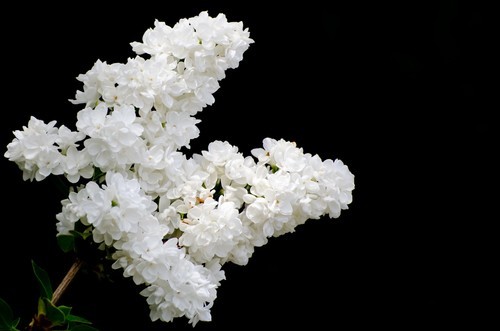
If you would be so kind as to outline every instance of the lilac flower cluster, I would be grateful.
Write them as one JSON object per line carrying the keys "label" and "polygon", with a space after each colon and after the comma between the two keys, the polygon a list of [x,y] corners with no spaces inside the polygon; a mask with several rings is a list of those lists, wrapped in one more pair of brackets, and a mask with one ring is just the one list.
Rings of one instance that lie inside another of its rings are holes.
{"label": "lilac flower cluster", "polygon": [[213,95],[228,69],[237,67],[252,40],[242,23],[229,23],[223,13],[214,18],[203,12],[195,17],[182,20],[172,27],[156,20],[154,28],[146,31],[142,42],[131,43],[137,56],[124,63],[107,64],[98,60],[91,70],[77,78],[84,84],[72,102],[85,105],[77,114],[76,131],[32,118],[23,130],[14,131],[15,138],[8,146],[5,157],[19,165],[25,180],[42,180],[50,175],[64,175],[70,183],[79,184],[62,203],[62,210],[57,216],[58,235],[69,235],[79,223],[91,230],[94,242],[113,250],[114,268],[121,268],[125,277],[131,277],[135,283],[144,287],[142,292],[151,308],[151,320],[171,321],[185,315],[194,326],[198,321],[211,321],[210,310],[217,295],[216,290],[225,276],[220,267],[227,262],[245,265],[256,247],[266,244],[269,238],[290,232],[309,219],[317,219],[325,215],[335,218],[351,203],[355,177],[340,160],[322,160],[319,156],[306,153],[293,142],[265,138],[262,147],[252,150],[252,156],[245,156],[228,142],[216,141],[209,144],[207,150],[188,158],[179,150],[199,135],[195,115],[214,101]]}

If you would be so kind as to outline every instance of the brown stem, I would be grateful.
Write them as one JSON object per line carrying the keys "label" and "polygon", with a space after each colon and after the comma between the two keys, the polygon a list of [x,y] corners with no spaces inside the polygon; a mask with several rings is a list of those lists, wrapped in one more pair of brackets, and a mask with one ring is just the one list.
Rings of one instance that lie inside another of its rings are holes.
{"label": "brown stem", "polygon": [[81,259],[76,259],[76,260],[70,268],[65,276],[59,285],[53,293],[52,302],[55,306],[58,301],[69,285],[83,265],[83,261],[79,260]]}

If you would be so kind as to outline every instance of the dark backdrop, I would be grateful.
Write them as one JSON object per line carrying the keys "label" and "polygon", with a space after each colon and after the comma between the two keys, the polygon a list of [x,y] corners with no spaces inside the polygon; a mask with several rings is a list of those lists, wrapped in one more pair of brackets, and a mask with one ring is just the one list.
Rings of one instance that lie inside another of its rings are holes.
{"label": "dark backdrop", "polygon": [[[486,282],[492,269],[486,254],[493,248],[489,223],[493,221],[485,209],[494,199],[485,191],[493,177],[493,107],[487,102],[494,89],[489,83],[492,61],[490,32],[493,26],[488,9],[474,2],[447,1],[386,3],[334,2],[327,7],[311,1],[286,6],[233,2],[140,2],[132,4],[81,3],[77,6],[45,4],[34,6],[20,3],[2,11],[2,101],[3,114],[1,136],[2,155],[15,130],[28,122],[29,116],[73,127],[78,108],[67,102],[81,86],[74,77],[90,69],[95,61],[123,62],[133,54],[128,42],[138,41],[157,18],[171,24],[207,9],[212,16],[224,12],[230,21],[243,21],[254,40],[238,69],[229,71],[215,97],[216,103],[201,113],[200,136],[191,146],[198,152],[214,139],[230,141],[246,154],[267,136],[295,141],[307,152],[344,161],[356,177],[353,204],[337,219],[311,220],[292,234],[270,240],[270,244],[257,249],[248,266],[225,265],[227,280],[222,283],[212,313],[213,323],[199,323],[198,330],[304,326],[308,329],[353,329],[361,326],[403,329],[482,322],[491,312],[483,299],[491,295]],[[55,215],[63,198],[48,182],[24,182],[17,167],[5,159],[0,160],[3,178],[0,296],[12,305],[17,314],[28,320],[36,306],[37,288],[30,269],[31,258],[48,271],[56,285],[71,264],[71,259],[56,247]],[[74,307],[74,311],[92,320],[100,330],[157,330],[192,329],[183,318],[171,324],[149,322],[147,305],[130,279],[115,278],[115,283],[97,280],[92,274],[80,273],[61,302]]]}

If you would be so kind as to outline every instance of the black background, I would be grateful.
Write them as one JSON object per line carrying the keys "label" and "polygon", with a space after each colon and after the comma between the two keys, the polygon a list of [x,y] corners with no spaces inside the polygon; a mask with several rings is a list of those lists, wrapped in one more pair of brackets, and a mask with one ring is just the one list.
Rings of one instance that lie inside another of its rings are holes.
{"label": "black background", "polygon": [[[310,329],[353,329],[359,327],[379,327],[399,329],[437,327],[483,323],[492,313],[487,299],[494,296],[487,282],[493,270],[489,254],[494,246],[490,224],[495,221],[486,210],[494,200],[487,190],[494,177],[493,111],[498,110],[488,102],[494,92],[491,83],[493,62],[490,12],[481,2],[442,1],[421,2],[334,2],[326,7],[313,1],[285,6],[234,2],[138,2],[132,5],[82,2],[78,7],[48,4],[29,5],[20,3],[2,11],[2,147],[12,140],[12,132],[26,124],[31,116],[73,127],[79,109],[68,102],[81,87],[74,77],[89,70],[95,61],[122,62],[133,55],[129,42],[140,40],[144,31],[158,18],[170,25],[207,9],[211,17],[224,12],[230,21],[243,21],[254,40],[238,69],[229,71],[215,95],[216,103],[201,114],[200,137],[192,143],[192,151],[199,152],[215,139],[228,141],[247,154],[266,137],[296,141],[306,152],[344,161],[356,177],[353,204],[337,219],[311,220],[292,234],[272,239],[268,245],[258,248],[247,266],[225,265],[226,275],[212,310],[213,322],[198,324],[198,330],[304,326]],[[58,249],[55,238],[55,217],[63,197],[47,182],[24,182],[16,165],[4,159],[0,161],[3,179],[0,297],[9,302],[25,323],[36,310],[37,287],[31,272],[31,258],[48,271],[56,285],[73,261]],[[181,318],[170,324],[149,321],[147,305],[130,279],[115,278],[115,283],[97,280],[91,273],[80,273],[62,300],[103,330],[171,330],[192,328]]]}

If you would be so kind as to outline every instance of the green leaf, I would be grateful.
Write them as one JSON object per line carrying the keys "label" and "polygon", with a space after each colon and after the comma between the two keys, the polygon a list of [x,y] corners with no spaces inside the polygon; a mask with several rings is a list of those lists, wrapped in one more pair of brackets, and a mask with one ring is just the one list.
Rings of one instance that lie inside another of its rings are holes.
{"label": "green leaf", "polygon": [[61,325],[65,323],[66,317],[63,311],[54,305],[49,299],[45,298],[44,297],[44,302],[46,306],[46,316],[49,321],[51,321],[54,326]]}
{"label": "green leaf", "polygon": [[38,315],[42,315],[40,314],[46,315],[46,306],[42,297],[39,297],[38,302]]}
{"label": "green leaf", "polygon": [[15,326],[17,326],[16,320],[14,319],[13,312],[9,304],[2,299],[0,297],[0,330],[15,330]]}
{"label": "green leaf", "polygon": [[83,233],[75,230],[71,230],[69,231],[75,238],[78,237],[83,238]]}
{"label": "green leaf", "polygon": [[67,331],[99,331],[99,330],[91,326],[83,324],[84,325],[79,325],[75,326],[69,330]]}
{"label": "green leaf", "polygon": [[2,299],[0,297],[0,325],[9,324],[14,320],[13,313],[11,308],[9,304]]}
{"label": "green leaf", "polygon": [[67,319],[68,314],[69,316],[72,309],[72,307],[65,306],[63,305],[59,305],[61,306],[56,307],[63,312]]}
{"label": "green leaf", "polygon": [[92,228],[90,227],[86,229],[82,234],[82,238],[85,240],[92,235]]}
{"label": "green leaf", "polygon": [[90,321],[82,317],[70,314],[66,316],[66,320],[69,322],[79,323],[88,324],[93,324]]}
{"label": "green leaf", "polygon": [[50,300],[52,299],[53,292],[49,277],[46,271],[37,266],[34,261],[32,261],[32,265],[34,273],[40,285],[41,291],[41,296]]}
{"label": "green leaf", "polygon": [[87,239],[91,234],[92,236],[92,228],[93,227],[89,226],[83,232],[74,230],[71,230],[70,233],[75,237],[79,237],[83,239],[83,240]]}
{"label": "green leaf", "polygon": [[16,318],[18,319],[13,320],[11,327],[11,330],[15,331],[14,330],[18,331],[17,330],[17,328],[16,328],[20,321],[20,318]]}
{"label": "green leaf", "polygon": [[92,181],[99,183],[100,179],[102,178],[107,174],[100,169],[101,168],[95,167],[94,168],[94,173],[92,177]]}
{"label": "green leaf", "polygon": [[73,235],[61,235],[57,236],[57,242],[62,251],[66,253],[73,251],[74,251],[75,247],[75,239]]}

